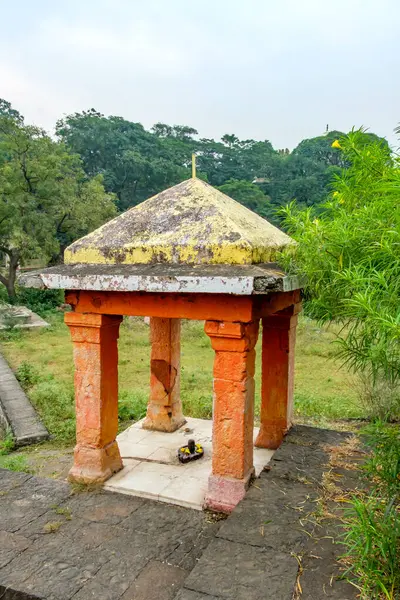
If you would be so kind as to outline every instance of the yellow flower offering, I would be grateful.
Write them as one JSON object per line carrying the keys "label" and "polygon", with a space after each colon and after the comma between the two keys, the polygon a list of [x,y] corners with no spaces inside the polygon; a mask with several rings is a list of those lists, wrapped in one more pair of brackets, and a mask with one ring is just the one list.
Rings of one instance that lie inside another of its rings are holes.
{"label": "yellow flower offering", "polygon": [[332,149],[333,148],[341,149],[342,148],[340,144],[339,140],[334,140],[334,141],[331,145]]}

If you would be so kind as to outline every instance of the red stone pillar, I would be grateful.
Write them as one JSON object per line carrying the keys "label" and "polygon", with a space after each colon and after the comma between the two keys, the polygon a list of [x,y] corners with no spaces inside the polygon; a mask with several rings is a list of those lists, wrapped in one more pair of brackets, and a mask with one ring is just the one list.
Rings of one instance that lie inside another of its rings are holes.
{"label": "red stone pillar", "polygon": [[150,322],[151,350],[151,362],[150,395],[146,418],[142,427],[146,429],[168,432],[173,432],[184,424],[185,420],[183,416],[180,395],[180,346],[181,324],[180,319],[161,318],[151,317]]}
{"label": "red stone pillar", "polygon": [[72,336],[75,368],[76,434],[77,443],[74,454],[74,464],[69,474],[69,480],[82,483],[102,483],[123,467],[116,439],[118,428],[118,353],[117,342],[121,317],[98,314],[82,314],[71,312],[65,314],[65,321],[69,328]]}
{"label": "red stone pillar", "polygon": [[212,346],[215,351],[214,373],[212,474],[209,479],[209,484],[205,505],[215,510],[231,512],[244,495],[254,470],[253,461],[254,392],[255,346],[258,334],[258,321],[249,324],[226,322],[206,321],[205,331],[211,340]]}
{"label": "red stone pillar", "polygon": [[301,309],[301,304],[297,304],[272,316],[262,319],[262,368],[260,430],[255,443],[257,447],[275,449],[279,447],[286,433],[292,425],[293,408],[294,376],[295,342],[296,338],[297,314]]}

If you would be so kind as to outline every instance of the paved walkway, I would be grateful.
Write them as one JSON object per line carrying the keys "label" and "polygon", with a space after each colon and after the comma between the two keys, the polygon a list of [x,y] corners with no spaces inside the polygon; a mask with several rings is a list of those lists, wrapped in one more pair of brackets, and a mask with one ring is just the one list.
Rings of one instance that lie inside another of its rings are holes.
{"label": "paved walkway", "polygon": [[332,489],[351,489],[359,485],[355,472],[343,466],[343,460],[352,461],[350,454],[335,463],[336,446],[349,443],[346,434],[296,426],[272,459],[270,469],[262,474],[229,519],[218,521],[211,515],[188,509],[107,492],[87,492],[71,494],[70,485],[61,482],[0,470],[0,600],[88,600],[294,600],[350,600],[357,597],[354,588],[339,579],[336,558],[343,550],[333,541],[338,534],[338,523],[328,515],[336,509]]}
{"label": "paved walkway", "polygon": [[0,424],[6,429],[10,428],[12,432],[14,440],[17,446],[27,445],[48,439],[49,435],[46,429],[16,378],[13,372],[2,355],[0,355]]}

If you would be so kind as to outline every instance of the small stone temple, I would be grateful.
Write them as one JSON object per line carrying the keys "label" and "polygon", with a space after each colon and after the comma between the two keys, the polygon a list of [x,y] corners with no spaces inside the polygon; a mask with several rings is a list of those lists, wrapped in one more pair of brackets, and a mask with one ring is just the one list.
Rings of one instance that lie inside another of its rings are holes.
{"label": "small stone temple", "polygon": [[173,432],[185,423],[180,396],[180,335],[181,319],[205,320],[205,330],[215,354],[213,377],[212,471],[204,506],[228,512],[242,499],[254,472],[253,453],[255,347],[262,321],[261,424],[255,443],[258,447],[276,449],[292,424],[294,352],[297,317],[300,310],[300,291],[297,279],[285,275],[275,262],[278,251],[293,242],[288,236],[259,216],[198,178],[194,177],[160,193],[117,217],[71,245],[65,252],[65,264],[47,269],[26,280],[25,284],[66,290],[66,301],[73,309],[64,316],[71,333],[74,350],[77,438],[70,479],[79,482],[104,482],[123,467],[116,437],[118,426],[118,332],[123,316],[150,316],[151,339],[150,388],[147,415],[142,427],[161,432]]}

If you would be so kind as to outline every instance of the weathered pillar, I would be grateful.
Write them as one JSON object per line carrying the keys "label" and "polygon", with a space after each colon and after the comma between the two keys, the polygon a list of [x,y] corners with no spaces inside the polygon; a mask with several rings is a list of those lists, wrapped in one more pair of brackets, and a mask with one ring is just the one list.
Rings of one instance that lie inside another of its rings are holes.
{"label": "weathered pillar", "polygon": [[76,445],[74,455],[74,464],[69,474],[69,480],[82,483],[102,483],[123,467],[116,439],[118,424],[118,354],[117,341],[122,317],[97,314],[82,314],[71,312],[65,314],[65,321],[69,328],[72,336],[75,368],[76,434]]}
{"label": "weathered pillar", "polygon": [[257,447],[275,449],[279,447],[286,433],[292,425],[293,409],[294,377],[294,367],[297,315],[301,308],[301,304],[296,304],[272,316],[262,319],[262,358],[260,430],[255,443]]}
{"label": "weathered pillar", "polygon": [[180,395],[180,346],[181,324],[180,319],[161,318],[151,317],[150,322],[151,360],[150,395],[146,418],[142,426],[147,429],[168,432],[173,432],[184,424],[185,420],[183,416]]}
{"label": "weathered pillar", "polygon": [[212,472],[205,501],[205,505],[215,510],[231,512],[244,495],[254,470],[253,463],[254,384],[255,356],[254,348],[258,334],[258,321],[247,324],[228,322],[206,321],[205,331],[210,338],[212,346],[215,351],[213,395],[213,441]]}

